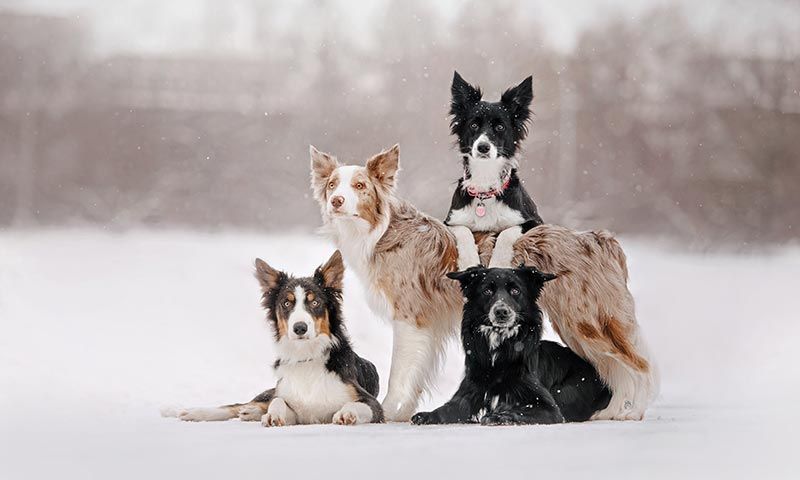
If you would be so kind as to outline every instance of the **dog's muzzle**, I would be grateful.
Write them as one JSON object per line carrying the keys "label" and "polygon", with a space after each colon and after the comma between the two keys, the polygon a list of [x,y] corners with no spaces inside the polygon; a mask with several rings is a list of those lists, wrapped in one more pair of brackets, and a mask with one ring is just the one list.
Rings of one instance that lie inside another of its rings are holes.
{"label": "dog's muzzle", "polygon": [[516,319],[516,312],[504,302],[500,301],[495,303],[490,310],[489,315],[489,319],[494,326],[500,326],[505,327],[513,325]]}

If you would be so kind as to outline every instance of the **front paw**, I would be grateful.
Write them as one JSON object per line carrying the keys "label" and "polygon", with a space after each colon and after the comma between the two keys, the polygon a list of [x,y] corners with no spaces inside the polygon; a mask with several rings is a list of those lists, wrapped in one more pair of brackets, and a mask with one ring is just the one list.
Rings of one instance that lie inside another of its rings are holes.
{"label": "front paw", "polygon": [[417,425],[423,425],[442,424],[441,419],[439,415],[434,412],[419,412],[414,415],[411,419],[411,423]]}
{"label": "front paw", "polygon": [[486,415],[482,417],[480,421],[481,425],[490,426],[515,425],[519,423],[514,415],[503,413],[492,413]]}
{"label": "front paw", "polygon": [[332,423],[340,425],[351,425],[369,423],[372,419],[372,412],[369,406],[363,403],[355,402],[348,402],[338,411],[332,416]]}
{"label": "front paw", "polygon": [[265,427],[281,427],[286,425],[286,420],[283,416],[268,412],[261,417],[261,425]]}

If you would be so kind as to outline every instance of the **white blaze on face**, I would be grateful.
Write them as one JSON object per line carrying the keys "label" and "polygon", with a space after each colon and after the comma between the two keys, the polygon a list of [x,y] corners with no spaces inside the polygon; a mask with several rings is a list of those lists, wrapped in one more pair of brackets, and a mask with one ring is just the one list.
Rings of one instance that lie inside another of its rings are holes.
{"label": "white blaze on face", "polygon": [[[327,210],[329,214],[337,213],[347,215],[355,215],[358,201],[358,197],[352,185],[352,180],[355,173],[360,167],[355,165],[339,166],[336,170],[339,180],[338,184],[333,191],[329,193],[328,200]],[[338,210],[334,210],[331,199],[338,196],[344,200],[342,205]]]}
{"label": "white blaze on face", "polygon": [[[498,155],[498,151],[496,146],[491,142],[486,134],[481,134],[475,141],[472,146],[471,153],[473,158],[483,158],[496,159]],[[482,144],[489,144],[489,151],[486,153],[481,153],[478,146]]]}
{"label": "white blaze on face", "polygon": [[[488,190],[501,187],[503,170],[507,167],[508,159],[498,156],[498,152],[496,146],[490,142],[486,135],[482,134],[474,143],[472,147],[471,153],[468,159],[469,163],[470,179],[464,184],[467,186],[472,186],[476,187],[480,190]],[[490,147],[488,154],[481,154],[478,150],[478,145],[482,143],[488,143]]]}
{"label": "white blaze on face", "polygon": [[[294,340],[301,338],[305,338],[312,339],[316,337],[315,327],[315,323],[311,314],[307,311],[305,303],[306,293],[302,286],[298,285],[293,292],[295,297],[295,304],[293,309],[287,320],[288,328],[288,338]],[[294,328],[296,324],[306,324],[307,331],[301,336],[295,333]]]}

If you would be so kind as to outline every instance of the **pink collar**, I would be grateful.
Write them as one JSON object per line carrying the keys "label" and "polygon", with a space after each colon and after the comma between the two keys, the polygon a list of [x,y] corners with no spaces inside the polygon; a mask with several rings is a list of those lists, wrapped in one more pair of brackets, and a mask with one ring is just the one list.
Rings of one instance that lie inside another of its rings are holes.
{"label": "pink collar", "polygon": [[468,194],[472,197],[478,198],[482,200],[495,197],[502,194],[508,187],[510,182],[511,176],[509,175],[504,182],[500,188],[494,188],[487,191],[479,191],[475,186],[469,186],[466,190]]}

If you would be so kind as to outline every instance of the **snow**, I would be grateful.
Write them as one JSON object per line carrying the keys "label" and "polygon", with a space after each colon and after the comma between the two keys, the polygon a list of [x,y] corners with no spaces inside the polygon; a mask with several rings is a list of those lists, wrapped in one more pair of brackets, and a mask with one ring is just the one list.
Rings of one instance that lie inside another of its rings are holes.
{"label": "snow", "polygon": [[[531,427],[371,425],[354,427],[310,426],[265,429],[257,423],[226,422],[193,424],[159,417],[159,409],[165,405],[207,406],[248,399],[273,383],[271,337],[259,307],[258,285],[252,277],[252,261],[257,255],[278,267],[306,276],[334,250],[318,237],[301,235],[213,234],[141,231],[121,234],[79,230],[0,231],[0,478],[274,478],[278,476],[408,478],[412,475],[475,478],[518,472],[529,478],[548,473],[560,477],[691,478],[790,478],[794,472],[793,428],[798,424],[796,401],[800,388],[800,355],[794,345],[800,330],[794,303],[800,271],[800,248],[744,256],[673,253],[642,239],[625,239],[639,319],[660,366],[663,380],[660,397],[643,422],[607,422]],[[390,326],[369,313],[359,282],[348,272],[345,294],[345,314],[357,351],[377,364],[385,393],[391,349]],[[459,379],[462,357],[456,344],[448,352],[446,366],[424,408],[435,407],[449,397]]]}

